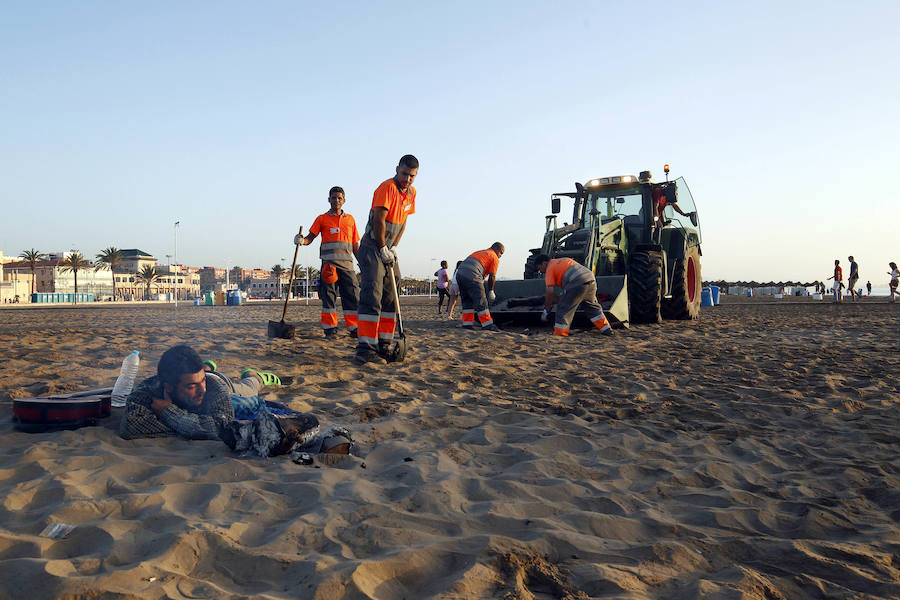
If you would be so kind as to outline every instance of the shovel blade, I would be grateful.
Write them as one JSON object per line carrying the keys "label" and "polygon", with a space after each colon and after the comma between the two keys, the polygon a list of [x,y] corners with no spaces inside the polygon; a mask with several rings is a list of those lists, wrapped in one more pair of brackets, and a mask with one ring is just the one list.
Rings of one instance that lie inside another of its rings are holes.
{"label": "shovel blade", "polygon": [[292,339],[295,337],[295,326],[283,321],[272,321],[268,321],[267,335],[269,338]]}
{"label": "shovel blade", "polygon": [[385,357],[388,362],[403,362],[406,357],[408,346],[405,336],[401,335],[395,339],[387,356]]}

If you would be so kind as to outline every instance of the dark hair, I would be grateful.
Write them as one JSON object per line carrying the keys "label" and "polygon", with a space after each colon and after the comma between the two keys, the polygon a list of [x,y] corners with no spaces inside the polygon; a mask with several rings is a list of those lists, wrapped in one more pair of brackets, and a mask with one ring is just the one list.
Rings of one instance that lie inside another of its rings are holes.
{"label": "dark hair", "polygon": [[505,246],[500,242],[495,242],[491,245],[491,249],[492,249],[496,252],[501,251],[505,252]]}
{"label": "dark hair", "polygon": [[410,169],[419,169],[419,162],[417,158],[410,154],[402,156],[397,166],[405,166]]}
{"label": "dark hair", "polygon": [[161,382],[174,386],[178,385],[183,374],[192,374],[204,370],[204,364],[198,353],[190,347],[186,345],[178,345],[164,352],[159,361],[157,368],[157,373]]}
{"label": "dark hair", "polygon": [[446,269],[448,265],[448,264],[446,260],[442,260],[440,263],[441,267]]}
{"label": "dark hair", "polygon": [[456,268],[458,268],[463,262],[462,260],[458,260],[456,264]]}
{"label": "dark hair", "polygon": [[544,262],[551,260],[549,255],[545,254],[539,254],[535,259],[534,263],[535,267],[536,267]]}
{"label": "dark hair", "polygon": [[333,186],[329,191],[329,198],[332,194],[336,193],[340,193],[345,196],[347,196],[346,195],[343,188],[339,186]]}

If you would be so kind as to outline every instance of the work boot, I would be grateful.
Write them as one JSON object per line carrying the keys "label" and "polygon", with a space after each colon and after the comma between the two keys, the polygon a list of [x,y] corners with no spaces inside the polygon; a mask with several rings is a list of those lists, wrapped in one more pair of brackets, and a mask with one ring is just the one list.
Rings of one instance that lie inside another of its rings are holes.
{"label": "work boot", "polygon": [[358,338],[358,332],[356,328],[352,329],[351,328],[348,332],[349,337],[354,338]]}
{"label": "work boot", "polygon": [[323,330],[325,338],[333,338],[336,336],[337,332],[335,328],[331,328],[327,329]]}
{"label": "work boot", "polygon": [[360,364],[386,364],[386,359],[375,350],[368,346],[364,347],[358,347],[354,357],[355,361]]}
{"label": "work boot", "polygon": [[499,327],[496,324],[492,323],[486,326],[482,326],[481,329],[483,331],[500,331]]}
{"label": "work boot", "polygon": [[600,329],[600,334],[605,336],[609,336],[610,337],[614,335],[613,329],[608,326],[601,330]]}

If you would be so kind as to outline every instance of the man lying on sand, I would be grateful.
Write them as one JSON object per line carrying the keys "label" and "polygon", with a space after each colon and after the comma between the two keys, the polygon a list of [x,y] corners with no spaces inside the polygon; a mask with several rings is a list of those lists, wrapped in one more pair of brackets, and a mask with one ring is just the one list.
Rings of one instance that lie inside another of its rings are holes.
{"label": "man lying on sand", "polygon": [[214,363],[207,365],[193,349],[184,344],[167,350],[159,360],[156,376],[141,381],[128,397],[119,432],[121,437],[128,439],[151,437],[179,436],[190,439],[219,439],[217,422],[232,422],[236,416],[232,396],[253,397],[268,383],[277,385],[279,379],[270,373],[261,373],[248,369],[244,371],[242,380],[235,385],[226,375],[214,371]]}
{"label": "man lying on sand", "polygon": [[124,439],[152,437],[180,436],[189,439],[220,439],[236,451],[251,451],[263,457],[294,451],[317,453],[348,454],[353,443],[349,431],[341,427],[332,427],[322,430],[315,416],[296,412],[281,404],[263,401],[257,394],[267,385],[281,385],[278,377],[271,373],[245,369],[240,382],[234,383],[225,375],[216,371],[214,362],[202,360],[196,351],[184,344],[167,350],[161,357],[157,367],[157,375],[142,381],[128,397],[119,432]]}

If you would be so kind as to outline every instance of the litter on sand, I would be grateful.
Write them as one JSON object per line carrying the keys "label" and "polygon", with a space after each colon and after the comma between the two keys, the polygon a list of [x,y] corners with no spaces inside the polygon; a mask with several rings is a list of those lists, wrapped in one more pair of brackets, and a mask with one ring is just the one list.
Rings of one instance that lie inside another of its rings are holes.
{"label": "litter on sand", "polygon": [[39,535],[42,537],[47,537],[53,539],[61,539],[67,537],[71,531],[75,528],[75,526],[61,523],[54,523],[56,524],[51,524],[44,528]]}

